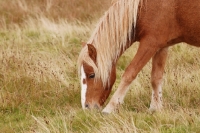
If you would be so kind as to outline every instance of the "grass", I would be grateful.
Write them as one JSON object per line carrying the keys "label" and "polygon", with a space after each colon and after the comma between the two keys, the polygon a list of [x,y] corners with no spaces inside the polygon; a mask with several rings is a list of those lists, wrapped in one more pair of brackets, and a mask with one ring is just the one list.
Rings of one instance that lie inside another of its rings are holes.
{"label": "grass", "polygon": [[[23,0],[9,1],[9,4],[1,0],[0,9],[1,18],[0,19],[0,99],[0,132],[6,133],[21,132],[45,132],[62,132],[92,132],[103,133],[111,132],[166,133],[177,133],[200,132],[200,91],[199,87],[200,69],[199,49],[185,44],[179,44],[170,48],[169,53],[169,58],[166,65],[163,92],[164,108],[162,112],[152,114],[147,111],[150,103],[151,89],[150,79],[151,65],[151,61],[146,65],[132,84],[128,93],[125,99],[125,103],[119,108],[118,112],[108,115],[103,115],[97,111],[82,111],[80,101],[80,88],[79,81],[77,76],[76,63],[78,55],[81,49],[81,42],[86,41],[95,25],[96,20],[109,5],[110,1],[104,0],[100,2],[96,2],[90,1],[82,3],[78,0],[74,1],[65,0],[64,2],[60,0],[50,1],[52,0],[39,0],[29,1]],[[138,44],[136,43],[120,58],[117,68],[117,80],[113,88],[113,92],[117,87],[122,73],[131,60],[137,50]],[[89,18],[87,14],[91,15]]]}
{"label": "grass", "polygon": [[41,16],[45,16],[49,18],[51,20],[58,21],[63,18],[67,19],[69,21],[91,21],[98,16],[103,13],[104,10],[107,9],[110,4],[110,1],[103,0],[99,1],[87,0],[87,2],[85,2],[81,0],[70,0],[72,1],[66,0],[12,0],[10,1],[0,0],[0,6],[1,4],[0,12],[0,16],[2,16],[1,20],[0,21],[0,27],[5,24],[18,24],[23,25],[24,22],[29,18],[36,18]]}

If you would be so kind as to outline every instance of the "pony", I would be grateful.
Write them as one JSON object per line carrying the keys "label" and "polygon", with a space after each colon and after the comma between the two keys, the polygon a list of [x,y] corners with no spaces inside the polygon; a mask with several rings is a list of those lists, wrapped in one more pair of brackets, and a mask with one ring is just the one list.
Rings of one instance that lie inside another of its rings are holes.
{"label": "pony", "polygon": [[116,78],[116,64],[119,58],[123,53],[127,49],[135,42],[139,42],[139,46],[133,59],[125,70],[122,76],[118,87],[108,103],[102,111],[105,113],[110,113],[116,110],[117,106],[122,103],[131,83],[140,71],[152,57],[152,70],[151,75],[152,93],[150,107],[150,111],[158,111],[162,109],[162,83],[165,63],[167,58],[169,47],[178,43],[183,42],[195,46],[200,46],[200,0],[192,0],[189,2],[186,0],[117,0],[105,13],[100,20],[87,43],[83,46],[78,59],[78,71],[81,81],[81,103],[83,109],[91,109],[96,108],[101,109],[109,95]]}

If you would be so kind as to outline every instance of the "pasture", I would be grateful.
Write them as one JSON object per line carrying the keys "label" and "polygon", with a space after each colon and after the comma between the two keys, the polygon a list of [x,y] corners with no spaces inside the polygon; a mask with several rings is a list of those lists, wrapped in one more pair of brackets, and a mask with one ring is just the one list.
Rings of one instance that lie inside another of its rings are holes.
{"label": "pasture", "polygon": [[[84,132],[108,133],[119,132],[130,133],[134,132],[143,133],[147,132],[156,133],[177,133],[200,132],[200,69],[200,48],[192,47],[185,44],[179,44],[169,48],[169,57],[166,64],[164,77],[163,92],[164,109],[160,112],[152,113],[148,112],[150,102],[151,94],[150,74],[151,70],[151,61],[145,66],[131,85],[128,93],[125,98],[124,104],[119,108],[117,112],[109,115],[104,115],[100,112],[95,110],[91,111],[84,111],[81,109],[80,90],[80,85],[77,72],[77,60],[81,47],[81,42],[87,41],[99,18],[111,4],[111,0],[94,1],[90,0],[86,2],[79,0],[24,0],[8,1],[0,0],[0,84],[0,132],[4,133],[21,132],[30,133],[39,132],[43,133]],[[123,55],[118,62],[117,71],[117,79],[112,91],[117,88],[122,73],[133,57],[137,49],[138,45],[137,43],[129,49]]]}

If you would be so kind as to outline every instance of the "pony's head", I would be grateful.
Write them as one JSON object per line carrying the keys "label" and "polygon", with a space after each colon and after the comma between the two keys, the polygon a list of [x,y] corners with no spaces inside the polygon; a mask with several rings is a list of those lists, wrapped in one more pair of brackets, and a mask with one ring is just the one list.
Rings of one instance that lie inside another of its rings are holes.
{"label": "pony's head", "polygon": [[[91,109],[95,108],[99,109],[104,103],[108,97],[111,91],[112,85],[114,84],[116,77],[116,72],[115,65],[112,65],[110,71],[106,76],[101,74],[103,73],[101,72],[102,68],[98,68],[102,66],[97,64],[97,53],[96,49],[93,45],[89,44],[88,44],[84,46],[79,56],[78,63],[80,79],[81,79],[81,100],[82,108],[84,109],[86,108]],[[109,70],[105,70],[103,71],[107,71]]]}

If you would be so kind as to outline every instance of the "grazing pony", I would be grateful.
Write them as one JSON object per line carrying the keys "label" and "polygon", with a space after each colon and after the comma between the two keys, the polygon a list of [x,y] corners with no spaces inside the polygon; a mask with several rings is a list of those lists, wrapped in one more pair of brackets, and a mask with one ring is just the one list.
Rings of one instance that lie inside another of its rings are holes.
{"label": "grazing pony", "polygon": [[78,69],[81,80],[81,98],[82,108],[99,108],[104,104],[110,93],[116,78],[116,64],[119,58],[127,48],[128,48],[136,41],[140,42],[139,47],[135,56],[126,69],[123,75],[120,83],[116,91],[107,105],[102,111],[106,113],[109,113],[115,110],[118,104],[122,103],[125,95],[127,92],[130,84],[136,77],[138,73],[152,57],[152,65],[151,82],[153,87],[150,108],[153,112],[162,108],[162,81],[165,63],[168,51],[168,47],[181,42],[185,42],[191,45],[200,46],[200,0],[121,0],[117,0],[102,17],[88,42],[83,47],[80,53],[78,61]]}

